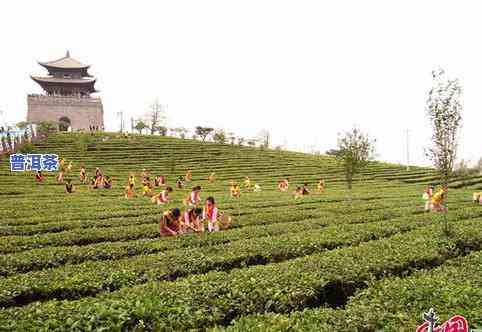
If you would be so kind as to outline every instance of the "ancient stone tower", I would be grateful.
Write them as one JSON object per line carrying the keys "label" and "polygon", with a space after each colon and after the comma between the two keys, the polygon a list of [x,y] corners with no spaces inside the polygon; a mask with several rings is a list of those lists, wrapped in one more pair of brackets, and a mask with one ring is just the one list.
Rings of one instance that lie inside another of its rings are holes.
{"label": "ancient stone tower", "polygon": [[101,130],[104,126],[103,115],[103,106],[100,98],[91,96],[91,94],[97,92],[94,87],[96,79],[88,74],[89,65],[86,65],[70,57],[68,50],[66,56],[57,60],[46,62],[39,62],[39,64],[47,69],[49,75],[45,77],[30,76],[31,78],[41,86],[46,93],[41,95],[35,94],[30,94],[27,99],[28,103],[27,122],[37,123],[43,121],[53,121],[59,124],[59,130],[67,130],[70,128],[74,130],[82,129],[89,130],[91,126],[97,127]]}

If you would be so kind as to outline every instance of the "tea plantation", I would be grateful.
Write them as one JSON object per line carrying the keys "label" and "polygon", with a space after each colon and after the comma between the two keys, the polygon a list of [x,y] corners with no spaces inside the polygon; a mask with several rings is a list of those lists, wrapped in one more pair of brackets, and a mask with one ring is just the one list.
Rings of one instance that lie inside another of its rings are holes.
{"label": "tea plantation", "polygon": [[[466,316],[471,328],[482,328],[482,207],[471,202],[471,193],[482,188],[482,177],[452,180],[448,197],[450,237],[442,233],[443,215],[423,212],[422,192],[427,184],[436,182],[435,171],[425,168],[412,168],[408,171],[402,166],[373,162],[356,178],[352,192],[347,190],[342,170],[332,157],[151,136],[118,137],[114,134],[99,134],[93,137],[79,134],[57,134],[35,145],[35,153],[55,153],[73,163],[73,171],[65,177],[73,179],[76,191],[66,195],[63,185],[56,183],[55,174],[48,174],[44,183],[36,184],[32,173],[11,173],[7,158],[0,159],[0,331],[181,331],[186,330],[239,331],[413,331],[422,323],[420,315],[432,306],[442,321],[456,314]],[[234,227],[223,232],[185,235],[160,239],[158,223],[162,209],[143,196],[128,200],[122,194],[130,172],[139,174],[144,167],[154,175],[166,175],[169,186],[189,168],[193,170],[193,182],[181,190],[174,189],[170,204],[161,208],[182,207],[182,200],[194,184],[202,187],[201,197],[214,196],[220,209],[234,217]],[[88,185],[79,184],[78,176],[81,163],[91,176],[97,166],[114,180],[114,189],[89,190]],[[246,175],[262,187],[261,193],[243,191],[240,200],[229,197],[229,183],[234,180],[241,184]],[[294,186],[309,183],[311,194],[298,201],[293,199]],[[290,177],[290,191],[283,193],[276,190],[278,179]],[[326,181],[326,192],[317,194],[316,185],[319,177]],[[207,179],[211,172],[216,172],[216,181],[210,184]]]}

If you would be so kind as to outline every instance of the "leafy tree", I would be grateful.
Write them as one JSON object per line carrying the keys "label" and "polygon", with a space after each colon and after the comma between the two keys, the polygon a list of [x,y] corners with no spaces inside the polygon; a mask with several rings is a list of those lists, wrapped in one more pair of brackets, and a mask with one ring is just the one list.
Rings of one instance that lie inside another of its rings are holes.
{"label": "leafy tree", "polygon": [[37,130],[39,134],[44,135],[48,135],[50,134],[58,131],[58,123],[57,123],[53,121],[42,121],[37,124]]}
{"label": "leafy tree", "polygon": [[195,134],[201,138],[203,142],[207,139],[207,138],[214,130],[214,128],[208,127],[197,126],[195,129]]}
{"label": "leafy tree", "polygon": [[156,129],[156,131],[158,131],[160,136],[166,136],[168,131],[168,128],[164,126],[158,126]]}
{"label": "leafy tree", "polygon": [[226,133],[221,129],[219,129],[215,131],[213,137],[214,142],[221,144],[225,144],[227,140]]}
{"label": "leafy tree", "polygon": [[29,123],[25,121],[22,121],[16,124],[16,126],[20,129],[26,129],[28,127]]}
{"label": "leafy tree", "polygon": [[460,100],[461,92],[461,87],[457,79],[452,80],[447,78],[443,70],[432,71],[433,79],[433,85],[431,90],[430,90],[426,108],[429,119],[431,123],[433,132],[432,137],[432,145],[427,149],[426,154],[440,174],[441,183],[445,186],[447,186],[453,171],[458,144],[458,135],[462,119],[461,115],[462,105]]}
{"label": "leafy tree", "polygon": [[[462,106],[460,98],[462,89],[457,79],[448,79],[442,69],[432,72],[433,78],[433,84],[428,97],[426,109],[433,130],[431,147],[426,151],[428,157],[432,162],[440,175],[440,181],[443,187],[447,187],[451,176],[453,175],[453,170],[458,144],[458,136],[462,118],[461,115]],[[450,231],[446,214],[444,212],[444,226],[443,231],[446,236],[450,235]]]}
{"label": "leafy tree", "polygon": [[338,138],[336,158],[342,166],[344,170],[345,178],[347,182],[348,189],[352,190],[353,177],[363,169],[374,157],[374,148],[375,140],[370,139],[368,135],[356,128],[354,128]]}
{"label": "leafy tree", "polygon": [[244,140],[246,139],[242,137],[238,137],[237,140],[239,146],[243,146],[246,140]]}
{"label": "leafy tree", "polygon": [[134,127],[135,130],[139,131],[139,134],[142,134],[142,130],[145,130],[143,129],[148,128],[144,121],[140,120],[138,120]]}

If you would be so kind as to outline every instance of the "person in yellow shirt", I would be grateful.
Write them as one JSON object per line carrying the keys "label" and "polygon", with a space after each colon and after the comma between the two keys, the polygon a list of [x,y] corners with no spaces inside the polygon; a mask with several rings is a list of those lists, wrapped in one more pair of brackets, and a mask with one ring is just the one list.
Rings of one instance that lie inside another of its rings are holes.
{"label": "person in yellow shirt", "polygon": [[133,174],[132,173],[129,177],[128,181],[128,185],[132,185],[133,188],[135,185],[135,178]]}
{"label": "person in yellow shirt", "polygon": [[215,179],[215,172],[213,172],[209,175],[208,179],[209,183],[214,183]]}
{"label": "person in yellow shirt", "polygon": [[322,179],[320,179],[317,186],[317,189],[319,193],[323,193],[325,189],[325,181]]}
{"label": "person in yellow shirt", "polygon": [[146,177],[143,181],[143,189],[142,196],[152,197],[153,196],[152,187],[153,187],[150,181],[149,177]]}
{"label": "person in yellow shirt", "polygon": [[477,192],[473,193],[473,201],[474,203],[482,205],[482,192]]}
{"label": "person in yellow shirt", "polygon": [[230,191],[230,196],[233,198],[239,198],[241,193],[240,186],[234,182],[231,182]]}
{"label": "person in yellow shirt", "polygon": [[190,169],[188,169],[185,177],[185,181],[187,182],[191,182],[192,180],[192,170]]}
{"label": "person in yellow shirt", "polygon": [[444,203],[448,189],[447,187],[444,187],[440,189],[432,196],[431,203],[431,207],[432,211],[439,212],[447,212],[447,210],[445,206],[444,207]]}
{"label": "person in yellow shirt", "polygon": [[87,180],[86,170],[84,166],[82,164],[81,167],[79,174],[79,178],[81,183],[85,183]]}
{"label": "person in yellow shirt", "polygon": [[244,185],[245,189],[250,190],[251,188],[251,179],[247,176],[246,176],[244,181]]}
{"label": "person in yellow shirt", "polygon": [[59,166],[60,170],[63,172],[65,172],[65,159],[61,158],[60,157]]}

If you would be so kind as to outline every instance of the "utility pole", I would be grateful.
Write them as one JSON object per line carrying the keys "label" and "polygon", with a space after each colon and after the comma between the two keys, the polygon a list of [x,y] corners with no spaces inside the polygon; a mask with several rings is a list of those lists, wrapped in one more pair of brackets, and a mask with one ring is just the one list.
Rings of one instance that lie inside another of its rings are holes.
{"label": "utility pole", "polygon": [[119,111],[118,113],[117,111],[117,116],[120,117],[120,133],[123,133],[124,129],[124,122],[123,115],[123,111]]}
{"label": "utility pole", "polygon": [[406,129],[406,149],[407,165],[407,171],[411,170],[410,169],[410,162],[409,145],[409,129]]}

